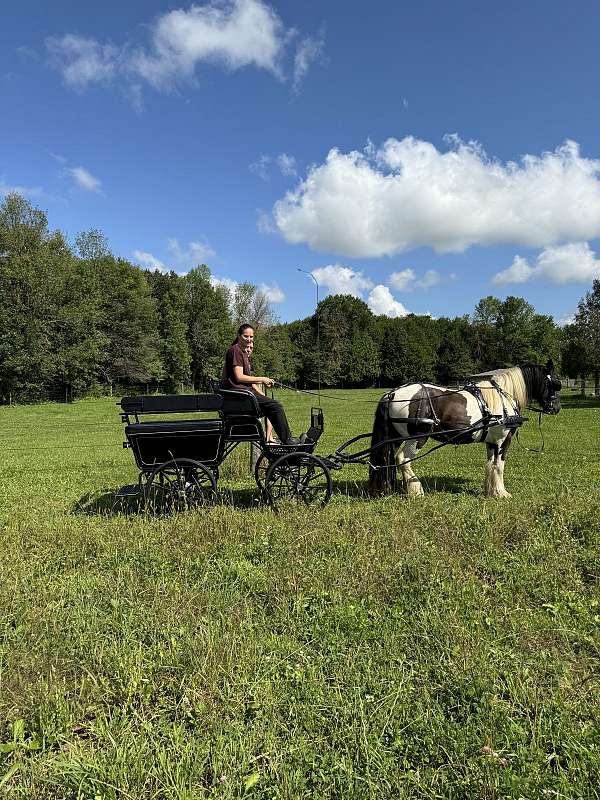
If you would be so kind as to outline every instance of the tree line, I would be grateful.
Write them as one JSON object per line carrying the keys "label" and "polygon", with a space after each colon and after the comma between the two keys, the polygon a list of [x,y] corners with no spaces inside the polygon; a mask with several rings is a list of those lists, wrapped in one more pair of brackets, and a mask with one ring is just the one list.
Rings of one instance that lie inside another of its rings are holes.
{"label": "tree line", "polygon": [[600,340],[600,280],[582,300],[574,323],[559,329],[550,316],[540,314],[522,297],[482,298],[470,316],[435,319],[411,314],[402,318],[376,317],[362,300],[348,295],[332,295],[323,300],[310,318],[279,324],[264,293],[248,282],[231,289],[214,281],[207,265],[199,265],[185,274],[145,270],[111,253],[105,237],[96,229],[79,234],[71,246],[61,232],[49,230],[46,215],[18,194],[10,194],[0,206],[0,401],[29,402],[49,399],[68,400],[94,393],[155,389],[166,392],[208,389],[220,375],[224,354],[241,322],[251,322],[258,330],[254,360],[255,372],[274,376],[286,384],[304,388],[316,385],[353,387],[398,385],[413,380],[430,380],[445,384],[485,369],[553,358],[570,377],[594,375],[598,391]]}

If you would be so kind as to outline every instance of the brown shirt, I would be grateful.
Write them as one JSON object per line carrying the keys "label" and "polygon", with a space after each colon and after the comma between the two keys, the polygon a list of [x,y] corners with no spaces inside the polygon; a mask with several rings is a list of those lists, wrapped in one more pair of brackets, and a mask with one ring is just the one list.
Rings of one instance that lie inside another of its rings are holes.
{"label": "brown shirt", "polygon": [[251,376],[252,372],[248,356],[242,346],[236,343],[229,348],[226,353],[224,365],[221,377],[221,387],[226,389],[241,390],[248,390],[252,391],[256,394],[252,384],[243,384],[236,382],[234,371],[234,367],[238,366],[242,367],[243,374]]}

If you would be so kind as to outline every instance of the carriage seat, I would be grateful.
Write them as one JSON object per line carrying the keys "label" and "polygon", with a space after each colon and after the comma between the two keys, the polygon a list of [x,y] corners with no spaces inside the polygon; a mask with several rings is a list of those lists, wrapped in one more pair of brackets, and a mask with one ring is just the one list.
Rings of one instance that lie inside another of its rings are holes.
{"label": "carriage seat", "polygon": [[225,421],[227,439],[231,441],[260,441],[264,436],[260,420],[261,412],[255,394],[248,390],[217,389],[218,394],[222,397],[223,402],[221,413]]}
{"label": "carriage seat", "polygon": [[147,395],[123,397],[120,402],[121,407],[124,414],[152,414],[202,412],[220,411],[223,404],[223,398],[217,394],[200,394],[196,395]]}
{"label": "carriage seat", "polygon": [[220,388],[216,390],[218,395],[222,398],[222,413],[225,417],[234,416],[252,416],[257,417],[261,416],[260,409],[254,393],[248,390],[238,390],[222,389]]}
{"label": "carriage seat", "polygon": [[219,419],[201,419],[197,420],[181,420],[161,422],[149,422],[133,423],[126,426],[125,431],[126,436],[147,435],[162,434],[166,435],[174,433],[219,432],[223,431],[223,422]]}

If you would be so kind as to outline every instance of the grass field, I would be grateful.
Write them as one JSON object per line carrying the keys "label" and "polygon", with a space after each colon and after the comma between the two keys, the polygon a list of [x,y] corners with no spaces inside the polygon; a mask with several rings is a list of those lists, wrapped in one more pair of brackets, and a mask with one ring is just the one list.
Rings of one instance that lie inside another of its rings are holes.
{"label": "grass field", "polygon": [[[547,452],[539,456],[513,444],[505,474],[512,500],[485,500],[482,495],[484,447],[445,448],[416,465],[428,495],[410,501],[399,495],[376,500],[364,498],[365,467],[336,472],[334,496],[326,510],[277,515],[259,505],[242,453],[224,470],[219,503],[214,508],[158,520],[112,508],[112,491],[137,477],[131,452],[121,449],[123,434],[114,399],[88,400],[69,405],[0,408],[0,796],[33,800],[88,799],[93,800],[231,798],[490,798],[600,798],[600,402],[567,396],[560,416],[543,420]],[[326,454],[351,435],[370,429],[377,391],[339,392],[354,403],[325,399],[326,431],[317,451]],[[300,394],[283,397],[296,432],[305,427],[311,402]],[[539,446],[533,419],[521,432],[523,445]]]}

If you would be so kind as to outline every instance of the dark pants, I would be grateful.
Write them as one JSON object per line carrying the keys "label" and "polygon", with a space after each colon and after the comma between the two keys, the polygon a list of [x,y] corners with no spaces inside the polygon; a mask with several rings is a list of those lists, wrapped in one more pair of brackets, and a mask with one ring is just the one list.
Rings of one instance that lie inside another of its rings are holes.
{"label": "dark pants", "polygon": [[280,402],[257,393],[255,396],[260,408],[261,415],[266,417],[271,422],[276,433],[280,441],[285,444],[291,436],[291,433],[285,412]]}

